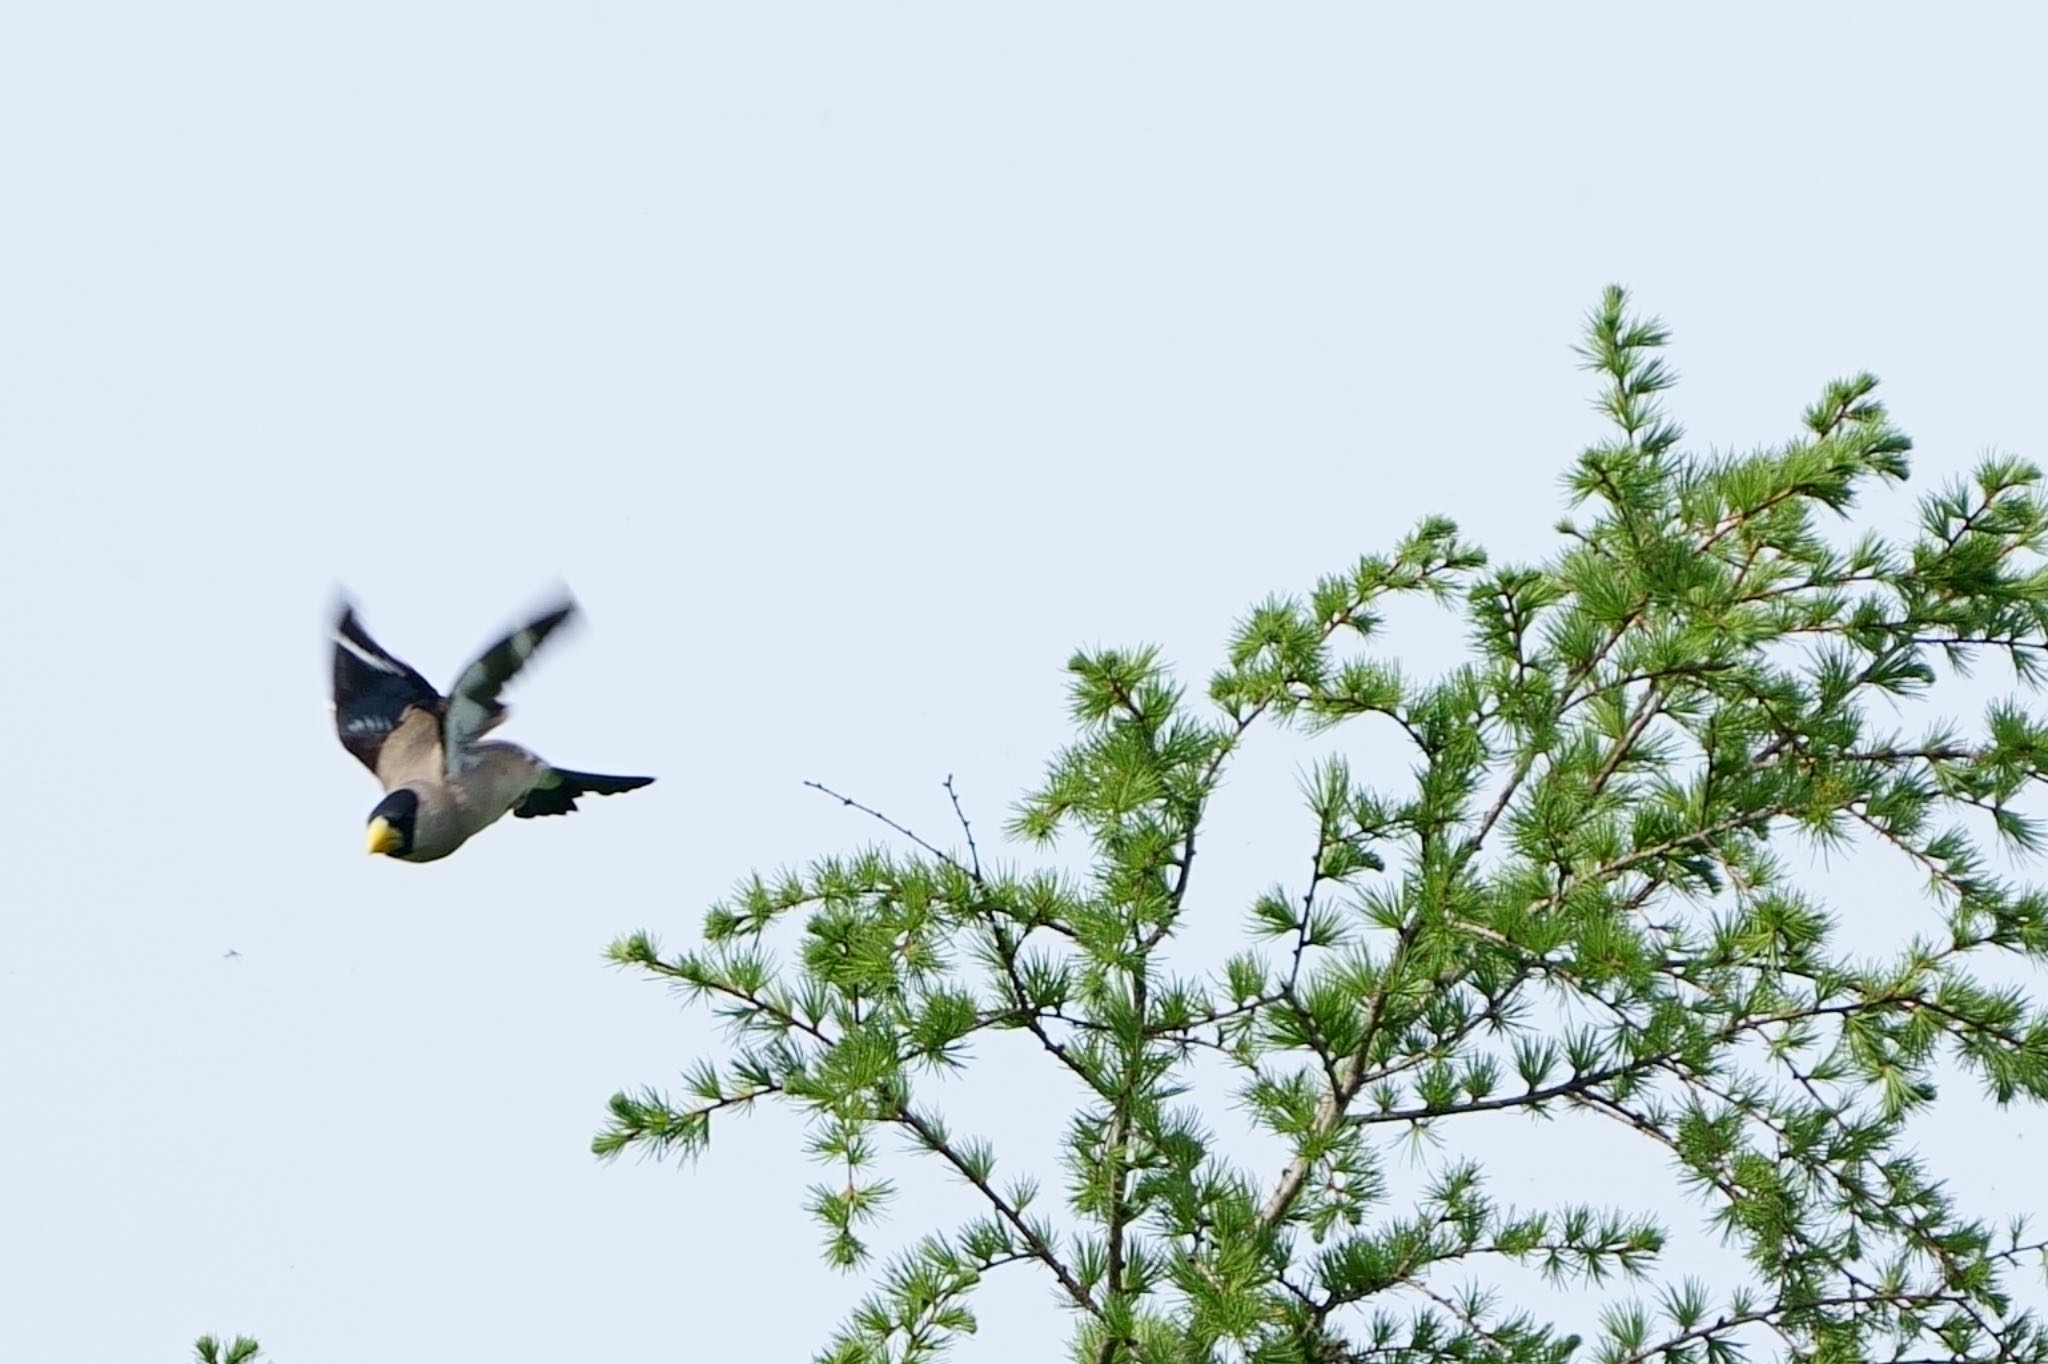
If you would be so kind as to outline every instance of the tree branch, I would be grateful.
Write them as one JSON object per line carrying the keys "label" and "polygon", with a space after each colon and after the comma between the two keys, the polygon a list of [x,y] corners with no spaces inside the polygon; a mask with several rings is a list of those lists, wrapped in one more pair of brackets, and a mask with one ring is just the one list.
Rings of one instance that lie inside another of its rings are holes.
{"label": "tree branch", "polygon": [[942,1157],[985,1198],[996,1212],[1023,1240],[1033,1257],[1049,1269],[1074,1304],[1093,1315],[1101,1314],[1096,1301],[1051,1247],[1015,1206],[959,1154],[931,1122],[906,1104],[900,1104],[892,1119],[913,1132],[928,1149]]}

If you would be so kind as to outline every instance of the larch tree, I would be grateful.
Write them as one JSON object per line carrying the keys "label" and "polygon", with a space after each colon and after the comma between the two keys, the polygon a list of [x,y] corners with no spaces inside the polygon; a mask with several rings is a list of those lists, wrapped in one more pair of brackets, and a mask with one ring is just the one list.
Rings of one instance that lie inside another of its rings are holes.
{"label": "larch tree", "polygon": [[[1909,448],[1864,375],[1830,384],[1783,446],[1735,456],[1690,453],[1666,410],[1665,332],[1612,288],[1589,319],[1582,349],[1612,431],[1567,473],[1571,516],[1543,562],[1495,565],[1446,518],[1240,620],[1203,698],[1191,698],[1150,648],[1088,650],[1069,662],[1075,735],[1013,809],[1001,857],[959,807],[951,835],[931,843],[876,809],[878,845],[745,881],[705,916],[700,945],[672,953],[635,931],[610,955],[716,1009],[732,1042],[674,1087],[618,1094],[594,1150],[694,1157],[749,1104],[780,1102],[802,1114],[826,1176],[809,1195],[831,1263],[870,1275],[872,1289],[818,1356],[835,1364],[930,1360],[975,1326],[974,1291],[992,1273],[1038,1275],[1069,1311],[1071,1356],[1088,1364],[1471,1360],[2048,1360],[2048,1332],[2024,1304],[2044,1247],[2001,1211],[1959,1208],[1913,1139],[1943,1089],[1976,1085],[2001,1107],[2048,1096],[2048,1024],[2026,990],[2048,949],[2048,897],[1995,865],[2041,841],[2022,799],[2048,767],[2048,724],[2025,704],[2048,650],[2048,510],[2034,466],[2000,457],[1922,500],[1917,529],[1896,538],[1857,530],[1858,493],[1907,478]],[[1217,789],[1236,754],[1276,725],[1324,746],[1303,782],[1302,860],[1245,909],[1249,946],[1191,971],[1180,953]],[[1472,1116],[1506,1111],[1608,1125],[1657,1152],[1670,1178],[1661,1206],[1615,1205],[1615,1188],[1556,1188],[1547,1206],[1510,1206],[1459,1141]],[[1077,1094],[1059,1169],[1011,1169],[1001,1138],[949,1126],[933,1077],[975,1065],[977,1038],[1013,1032]],[[873,1263],[867,1242],[895,1187],[876,1167],[898,1140],[971,1190],[979,1212]],[[1919,925],[1882,942],[1812,874],[1813,848],[1912,868],[1894,883]],[[1469,645],[1458,667],[1418,677],[1382,629],[1390,603],[1416,595],[1461,615]],[[1569,1289],[1604,1292],[1597,1324],[1576,1332],[1490,1280],[1516,1262]],[[1671,1255],[1675,1205],[1740,1251],[1706,1275]],[[1409,761],[1361,772],[1342,752],[1346,727],[1391,726]],[[1979,662],[2000,665],[2011,697],[1955,717],[1955,678]],[[1220,1134],[1236,1122],[1281,1145],[1280,1160],[1251,1164]],[[1426,1178],[1399,1192],[1391,1172],[1421,1133]]]}

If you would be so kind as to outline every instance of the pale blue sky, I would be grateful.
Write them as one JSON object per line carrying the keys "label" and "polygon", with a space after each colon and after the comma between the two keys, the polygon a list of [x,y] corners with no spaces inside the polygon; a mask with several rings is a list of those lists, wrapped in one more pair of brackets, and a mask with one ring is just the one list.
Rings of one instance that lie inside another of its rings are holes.
{"label": "pale blue sky", "polygon": [[[1236,615],[1443,510],[1508,558],[1545,549],[1562,467],[1598,430],[1569,348],[1601,285],[1619,280],[1676,329],[1677,413],[1700,448],[1779,440],[1830,376],[1875,369],[1929,484],[1994,448],[2044,458],[2043,10],[2014,6],[1426,7],[104,4],[14,5],[0,21],[0,609],[8,763],[0,820],[0,1318],[18,1358],[176,1359],[201,1329],[256,1332],[278,1361],[806,1358],[862,1287],[818,1266],[797,1127],[772,1112],[727,1129],[697,1169],[593,1163],[586,1144],[614,1087],[664,1082],[715,1041],[707,1020],[598,962],[611,936],[641,926],[687,942],[705,905],[744,872],[862,842],[878,833],[799,784],[824,779],[937,835],[949,772],[990,831],[1065,732],[1061,664],[1077,643],[1153,641],[1200,680]],[[573,585],[590,619],[515,691],[507,734],[564,764],[662,779],[565,820],[495,827],[447,862],[415,868],[361,855],[374,786],[331,737],[322,624],[335,585],[351,588],[380,640],[439,682],[556,579]],[[1220,804],[1203,932],[1232,943],[1246,896],[1295,865],[1294,747],[1253,753]],[[1065,1329],[1038,1282],[998,1284],[966,1361],[1045,1359]],[[1053,1111],[1060,1097],[1020,1053],[957,1110],[989,1132]],[[1967,1192],[1993,1191],[2024,1126],[2000,1117],[1936,1134]],[[897,1232],[961,1200],[929,1172],[908,1190]],[[1393,643],[1416,668],[1442,664],[1450,632],[1427,625]],[[1579,1195],[1656,1198],[1654,1160]],[[1904,896],[1897,877],[1846,874],[1844,895]],[[1563,1166],[1508,1174],[1507,1197],[1534,1197]],[[1983,1195],[2041,1204],[2040,1182]]]}

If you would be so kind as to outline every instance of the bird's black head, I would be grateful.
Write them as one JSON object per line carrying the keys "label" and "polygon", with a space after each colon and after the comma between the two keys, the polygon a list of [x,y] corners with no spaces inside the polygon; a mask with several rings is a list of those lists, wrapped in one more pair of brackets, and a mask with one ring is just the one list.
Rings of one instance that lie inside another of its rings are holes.
{"label": "bird's black head", "polygon": [[415,825],[419,803],[417,794],[410,789],[400,788],[389,793],[371,813],[368,823],[368,853],[403,857],[412,851],[414,845]]}

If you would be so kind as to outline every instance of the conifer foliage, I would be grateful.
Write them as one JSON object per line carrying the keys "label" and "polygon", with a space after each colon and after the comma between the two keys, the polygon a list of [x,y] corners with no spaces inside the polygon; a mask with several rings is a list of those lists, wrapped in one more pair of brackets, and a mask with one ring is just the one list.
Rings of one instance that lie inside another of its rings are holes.
{"label": "conifer foliage", "polygon": [[[2048,765],[2048,722],[2025,704],[2048,662],[2048,507],[2034,466],[2002,457],[1923,499],[1917,530],[1897,539],[1855,532],[1858,493],[1907,478],[1909,447],[1864,375],[1830,384],[1782,447],[1727,457],[1688,452],[1666,406],[1665,332],[1609,289],[1582,342],[1612,435],[1577,458],[1556,552],[1540,564],[1494,565],[1446,519],[1243,618],[1204,697],[1191,697],[1151,649],[1098,649],[1070,660],[1075,737],[1013,810],[1009,862],[990,857],[963,814],[948,848],[921,840],[881,812],[883,845],[745,883],[705,917],[701,946],[671,954],[642,932],[615,942],[611,957],[716,1009],[732,1047],[667,1090],[618,1094],[594,1150],[694,1157],[747,1105],[780,1102],[804,1114],[823,1177],[809,1195],[831,1263],[870,1274],[872,1291],[818,1356],[836,1364],[931,1360],[974,1324],[975,1288],[991,1273],[1038,1275],[1070,1310],[1071,1356],[1087,1363],[2048,1359],[2048,1332],[2027,1310],[2044,1246],[2005,1211],[1958,1208],[1911,1135],[1942,1094],[1975,1085],[2002,1107],[2048,1097],[2048,1020],[2024,989],[2048,951],[2048,895],[1998,869],[2041,842],[2022,799]],[[1330,745],[1304,783],[1301,865],[1245,910],[1250,947],[1199,972],[1166,950],[1184,931],[1215,791],[1235,755],[1274,725]],[[1658,1152],[1672,1179],[1664,1208],[1614,1206],[1615,1188],[1557,1189],[1551,1206],[1509,1207],[1459,1145],[1462,1120],[1507,1109],[1611,1124]],[[1008,1169],[1001,1137],[950,1127],[931,1075],[973,1064],[978,1036],[1014,1030],[1080,1093],[1060,1170]],[[980,1213],[872,1264],[867,1239],[893,1196],[876,1160],[899,1141],[974,1190]],[[1814,872],[1813,851],[1893,862],[1919,931],[1877,943]],[[1390,601],[1420,594],[1463,616],[1471,645],[1460,667],[1416,677],[1381,627]],[[1486,1283],[1509,1261],[1609,1295],[1600,1326],[1582,1338]],[[1738,1269],[1715,1280],[1672,1260],[1673,1202],[1739,1248]],[[1359,772],[1340,753],[1344,726],[1393,726],[1409,760]],[[2003,700],[1964,717],[1942,703],[1973,664],[1997,665]],[[1282,1164],[1241,1165],[1217,1132],[1244,1120],[1285,1144]],[[1388,1175],[1422,1129],[1434,1142],[1426,1187],[1396,1195]],[[1192,1073],[1222,1066],[1236,1089],[1204,1107]]]}
{"label": "conifer foliage", "polygon": [[200,1336],[195,1342],[193,1364],[258,1364],[262,1357],[261,1349],[256,1339],[237,1335],[231,1340],[225,1337],[216,1337],[209,1334]]}

